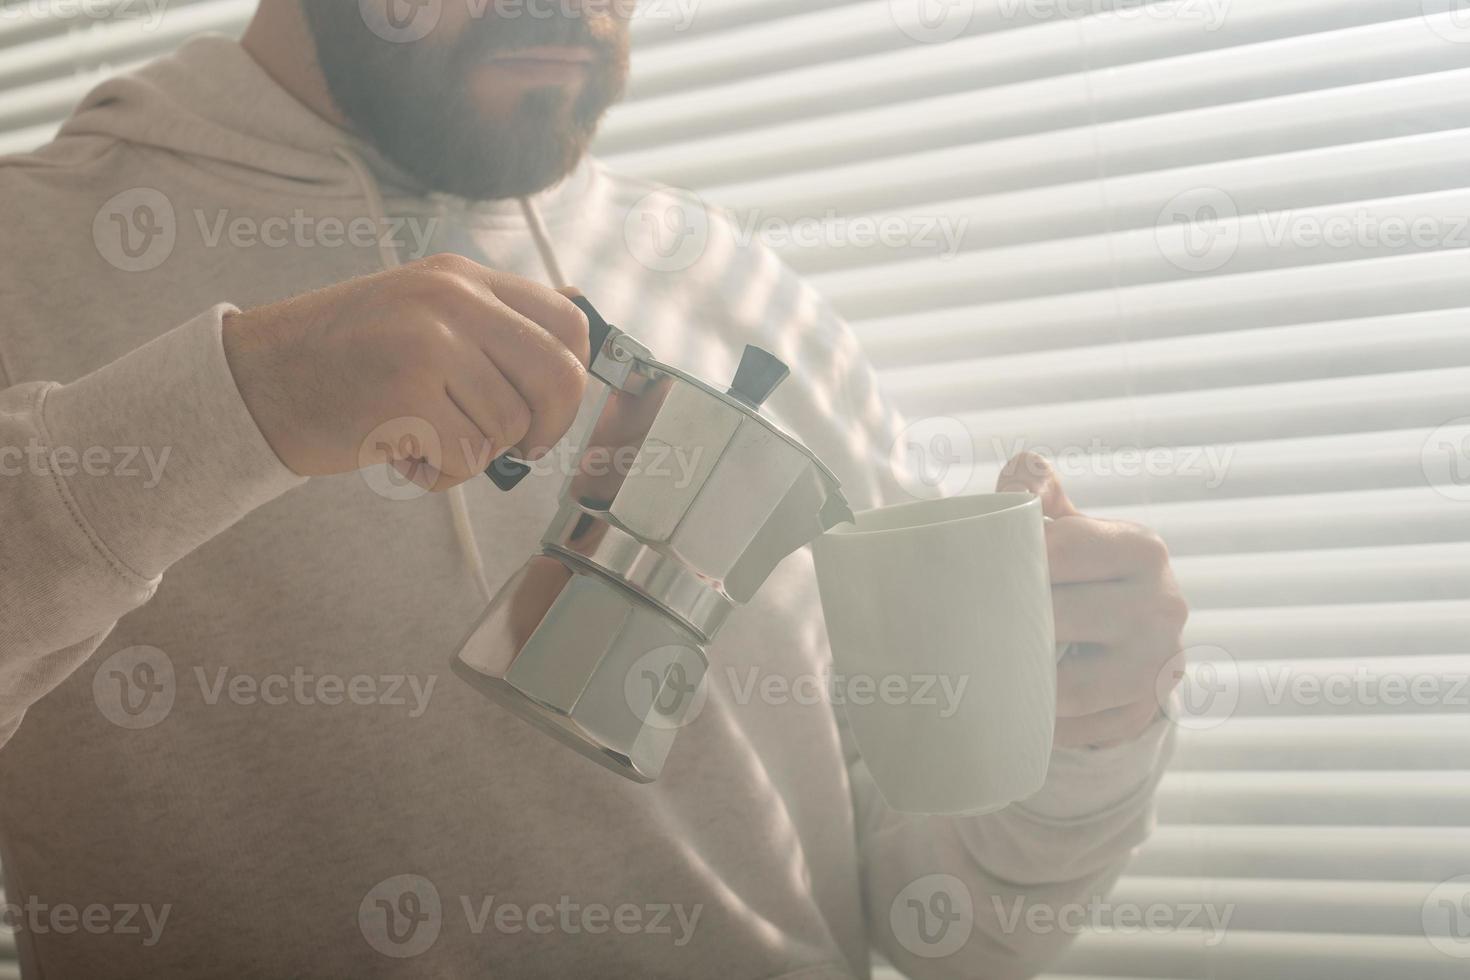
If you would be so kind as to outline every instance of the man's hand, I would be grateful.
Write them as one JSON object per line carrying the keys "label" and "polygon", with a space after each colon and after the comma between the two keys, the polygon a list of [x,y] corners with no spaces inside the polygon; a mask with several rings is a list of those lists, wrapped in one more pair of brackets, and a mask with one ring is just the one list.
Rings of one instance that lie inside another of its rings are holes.
{"label": "man's hand", "polygon": [[417,484],[442,491],[481,473],[495,457],[513,448],[520,459],[538,459],[560,439],[575,419],[585,388],[589,338],[586,316],[564,295],[525,279],[488,269],[459,256],[441,255],[226,318],[223,337],[227,359],[247,406],[269,444],[287,467],[303,476],[332,475],[387,461]]}
{"label": "man's hand", "polygon": [[1161,695],[1178,682],[1183,668],[1182,633],[1189,611],[1174,579],[1166,546],[1155,532],[1133,523],[1086,518],[1069,502],[1050,464],[1034,453],[1023,453],[1009,462],[997,482],[999,491],[1029,491],[1041,497],[1044,515],[1053,518],[1046,531],[1058,644],[1080,644],[1058,666],[1056,745],[1067,747],[1102,747],[1126,742],[1138,736],[1159,716]]}

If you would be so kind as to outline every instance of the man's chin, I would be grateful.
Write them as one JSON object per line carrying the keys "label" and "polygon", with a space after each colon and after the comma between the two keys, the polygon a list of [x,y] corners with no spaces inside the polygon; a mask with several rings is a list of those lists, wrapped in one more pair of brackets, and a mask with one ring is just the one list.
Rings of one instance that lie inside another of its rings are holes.
{"label": "man's chin", "polygon": [[555,141],[518,138],[514,130],[490,136],[484,145],[436,154],[386,155],[427,189],[473,200],[495,200],[530,196],[550,188],[565,179],[585,157],[585,143],[574,139]]}

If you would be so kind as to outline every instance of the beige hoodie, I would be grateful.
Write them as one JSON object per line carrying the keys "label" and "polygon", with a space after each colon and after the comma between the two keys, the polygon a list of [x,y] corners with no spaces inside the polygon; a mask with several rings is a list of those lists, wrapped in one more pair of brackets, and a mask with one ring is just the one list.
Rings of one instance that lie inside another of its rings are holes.
{"label": "beige hoodie", "polygon": [[[1085,901],[1106,888],[1145,833],[1165,738],[1160,730],[1120,750],[1056,753],[1047,787],[1036,798],[988,817],[906,818],[886,809],[825,700],[749,694],[748,681],[773,678],[794,690],[823,674],[829,656],[807,553],[792,556],[714,645],[708,704],[681,736],[660,782],[635,786],[560,747],[458,683],[446,665],[492,589],[535,550],[561,480],[541,473],[507,496],[483,480],[466,486],[460,522],[451,497],[406,495],[380,469],[303,482],[276,460],[240,400],[220,347],[222,312],[288,296],[430,251],[454,250],[496,267],[544,280],[547,265],[516,202],[475,205],[422,193],[272,83],[233,40],[210,38],[90,94],[56,142],[33,154],[0,160],[0,191],[9,219],[0,274],[0,718],[0,826],[7,895],[29,977],[865,977],[875,948],[915,977],[1009,977],[1030,974],[1066,944],[1066,930],[1027,930],[1030,905]],[[806,286],[691,197],[675,199],[710,221],[691,248],[639,249],[625,228],[664,216],[669,192],[612,175],[591,162],[535,202],[566,276],[667,360],[709,377],[729,376],[745,342],[767,345],[795,369],[771,410],[836,470],[858,508],[897,494],[884,472],[895,425],[848,330]]]}

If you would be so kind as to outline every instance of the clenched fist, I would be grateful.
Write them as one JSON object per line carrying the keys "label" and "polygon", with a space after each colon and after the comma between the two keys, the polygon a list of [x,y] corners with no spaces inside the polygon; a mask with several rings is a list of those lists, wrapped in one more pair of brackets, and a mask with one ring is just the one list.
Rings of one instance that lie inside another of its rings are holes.
{"label": "clenched fist", "polygon": [[1068,499],[1050,465],[1035,453],[1023,453],[1008,463],[997,482],[999,491],[1030,491],[1041,497],[1044,515],[1053,518],[1046,530],[1058,643],[1078,645],[1058,666],[1056,745],[1067,747],[1104,747],[1134,739],[1159,716],[1161,698],[1183,675],[1182,635],[1189,609],[1176,584],[1165,544],[1152,530],[1132,523],[1091,518],[1080,514]]}
{"label": "clenched fist", "polygon": [[[573,423],[585,389],[589,339],[586,317],[565,295],[522,278],[492,270],[459,256],[439,255],[226,318],[223,335],[226,356],[247,407],[270,445],[285,465],[302,476],[332,475],[387,461],[417,484],[438,491],[468,480],[509,449],[517,458],[535,459],[549,451]],[[427,441],[383,430],[397,418],[426,422],[438,438]],[[363,453],[371,435],[373,452]]]}

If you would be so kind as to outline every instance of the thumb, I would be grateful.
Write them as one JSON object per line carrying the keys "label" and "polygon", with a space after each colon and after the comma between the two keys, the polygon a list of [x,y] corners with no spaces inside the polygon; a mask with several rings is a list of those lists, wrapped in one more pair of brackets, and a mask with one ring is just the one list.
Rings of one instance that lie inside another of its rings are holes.
{"label": "thumb", "polygon": [[1079,512],[1065,494],[1055,471],[1046,459],[1033,452],[1027,451],[1019,454],[1009,461],[999,475],[996,488],[998,492],[1030,492],[1041,498],[1043,515],[1054,518],[1081,516]]}

